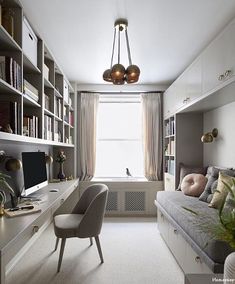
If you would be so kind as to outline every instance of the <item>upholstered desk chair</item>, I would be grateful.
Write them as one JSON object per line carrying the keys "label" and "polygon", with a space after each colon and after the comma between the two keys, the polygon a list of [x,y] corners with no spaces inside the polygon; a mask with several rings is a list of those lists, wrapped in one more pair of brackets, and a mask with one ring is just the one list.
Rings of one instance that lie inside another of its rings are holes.
{"label": "upholstered desk chair", "polygon": [[82,238],[90,238],[91,246],[93,243],[92,239],[94,236],[101,261],[102,264],[104,262],[101,248],[99,238],[106,206],[108,191],[108,187],[103,184],[95,184],[88,187],[82,195],[77,204],[73,210],[71,214],[64,214],[58,215],[54,217],[54,231],[57,238],[56,242],[55,251],[57,248],[60,237],[62,239],[59,257],[57,272],[60,271],[66,239],[75,237]]}

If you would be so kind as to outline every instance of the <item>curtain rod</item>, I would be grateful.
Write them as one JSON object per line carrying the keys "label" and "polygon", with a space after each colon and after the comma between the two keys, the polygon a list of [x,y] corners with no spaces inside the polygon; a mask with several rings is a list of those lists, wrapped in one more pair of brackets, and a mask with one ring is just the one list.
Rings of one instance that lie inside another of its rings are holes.
{"label": "curtain rod", "polygon": [[111,92],[105,91],[77,91],[80,93],[89,93],[104,94],[134,94],[149,93],[162,93],[165,91],[138,91],[140,92],[133,91],[135,92],[129,91],[125,91],[115,92],[109,91]]}

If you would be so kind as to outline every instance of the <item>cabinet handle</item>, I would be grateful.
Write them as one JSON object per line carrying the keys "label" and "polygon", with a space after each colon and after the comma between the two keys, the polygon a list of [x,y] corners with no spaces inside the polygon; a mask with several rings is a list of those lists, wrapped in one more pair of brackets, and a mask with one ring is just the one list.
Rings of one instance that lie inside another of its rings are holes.
{"label": "cabinet handle", "polygon": [[177,229],[174,229],[174,233],[177,234],[178,233]]}
{"label": "cabinet handle", "polygon": [[64,199],[61,199],[60,201],[61,205],[64,201]]}
{"label": "cabinet handle", "polygon": [[37,233],[39,230],[39,226],[35,225],[34,227],[33,225],[33,233]]}
{"label": "cabinet handle", "polygon": [[226,75],[222,74],[218,77],[219,82],[220,81],[224,80],[225,76]]}
{"label": "cabinet handle", "polygon": [[187,97],[186,100],[186,102],[190,100],[190,97]]}
{"label": "cabinet handle", "polygon": [[201,260],[199,256],[196,256],[195,258],[195,262],[199,263],[200,261],[201,263]]}
{"label": "cabinet handle", "polygon": [[226,78],[230,76],[232,72],[231,70],[226,70],[224,74],[224,78]]}

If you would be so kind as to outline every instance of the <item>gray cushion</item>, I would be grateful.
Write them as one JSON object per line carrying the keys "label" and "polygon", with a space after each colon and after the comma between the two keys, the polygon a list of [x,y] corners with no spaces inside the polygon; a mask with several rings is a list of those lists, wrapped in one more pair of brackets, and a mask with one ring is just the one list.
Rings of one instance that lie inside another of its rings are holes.
{"label": "gray cushion", "polygon": [[[228,254],[233,251],[231,247],[225,242],[213,239],[212,235],[208,229],[208,225],[218,224],[219,220],[218,215],[218,210],[213,208],[209,208],[207,203],[199,201],[197,197],[186,196],[181,192],[177,191],[173,192],[164,191],[157,193],[157,201],[165,210],[189,236],[214,262],[219,263],[223,263]],[[184,207],[190,209],[198,213],[198,215],[195,215],[188,211],[183,208]]]}
{"label": "gray cushion", "polygon": [[77,235],[77,230],[80,223],[84,215],[82,214],[62,214],[54,217],[54,227],[55,235],[59,238],[65,238],[76,237]]}
{"label": "gray cushion", "polygon": [[194,166],[186,165],[182,163],[180,163],[180,179],[179,184],[177,190],[181,190],[181,184],[183,179],[186,175],[194,173],[198,174],[202,174],[205,175],[207,170],[207,168],[205,167],[198,167]]}
{"label": "gray cushion", "polygon": [[207,172],[206,176],[208,179],[205,189],[201,195],[200,194],[199,200],[202,201],[209,203],[211,202],[215,189],[216,183],[214,183],[218,180],[219,174],[219,172],[221,172],[226,175],[231,176],[235,176],[235,170],[231,169],[222,168],[211,166],[209,166],[207,170]]}

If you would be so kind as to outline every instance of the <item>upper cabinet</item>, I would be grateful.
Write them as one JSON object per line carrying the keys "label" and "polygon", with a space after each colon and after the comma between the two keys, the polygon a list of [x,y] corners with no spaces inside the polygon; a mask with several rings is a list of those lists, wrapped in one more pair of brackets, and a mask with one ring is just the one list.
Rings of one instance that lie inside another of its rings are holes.
{"label": "upper cabinet", "polygon": [[230,25],[229,25],[223,33],[219,35],[205,51],[202,56],[203,66],[203,93],[211,92],[215,90],[225,83],[228,80],[232,78],[235,74],[235,21]]}
{"label": "upper cabinet", "polygon": [[202,69],[201,58],[199,58],[194,62],[193,62],[185,72],[168,88],[164,94],[164,117],[166,118],[175,113],[179,110],[183,108],[190,103],[191,103],[196,99],[201,96],[202,92]]}
{"label": "upper cabinet", "polygon": [[[215,92],[234,81],[235,77],[235,20],[233,20],[212,42],[196,59],[173,83],[166,91],[164,94],[164,117],[167,118],[175,113],[187,111],[191,108],[196,106],[196,102],[208,100],[205,105],[212,105],[217,107],[221,104],[224,104],[231,101],[231,98],[224,98],[216,103],[215,104],[213,96]],[[198,104],[199,107],[202,107]]]}

